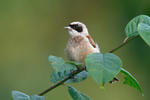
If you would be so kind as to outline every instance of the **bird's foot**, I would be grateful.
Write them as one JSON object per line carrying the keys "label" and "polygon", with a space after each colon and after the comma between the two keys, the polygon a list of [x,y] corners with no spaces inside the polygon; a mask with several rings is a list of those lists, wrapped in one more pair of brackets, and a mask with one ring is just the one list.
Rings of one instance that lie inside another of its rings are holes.
{"label": "bird's foot", "polygon": [[111,84],[118,81],[119,81],[119,79],[115,77],[116,78],[112,78],[114,79],[108,83],[112,83]]}

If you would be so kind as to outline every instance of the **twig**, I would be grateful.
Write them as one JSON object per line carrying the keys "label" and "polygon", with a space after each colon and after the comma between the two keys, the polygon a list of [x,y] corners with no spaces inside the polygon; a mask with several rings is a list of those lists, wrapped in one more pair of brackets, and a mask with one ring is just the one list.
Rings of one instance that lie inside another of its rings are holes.
{"label": "twig", "polygon": [[[52,90],[61,85],[68,80],[72,78],[73,77],[68,76],[68,77],[57,83],[51,86],[42,92],[37,95],[41,96]],[[125,38],[121,44],[117,47],[109,51],[111,53],[115,52],[116,51],[122,47],[130,41],[136,38],[137,36],[130,38]],[[72,76],[73,76],[87,69],[85,67],[81,67],[81,68],[72,72]]]}
{"label": "twig", "polygon": [[[42,92],[37,95],[41,96],[45,94],[58,86],[61,85],[66,81],[72,78],[73,77],[69,76],[68,77],[57,83],[51,86]],[[85,67],[81,67],[81,68],[72,72],[72,76],[73,76],[83,71],[84,69],[85,71]]]}
{"label": "twig", "polygon": [[138,37],[139,36],[135,36],[130,38],[127,37],[123,40],[121,44],[115,48],[109,51],[109,53],[112,53],[116,51],[128,43],[134,39]]}

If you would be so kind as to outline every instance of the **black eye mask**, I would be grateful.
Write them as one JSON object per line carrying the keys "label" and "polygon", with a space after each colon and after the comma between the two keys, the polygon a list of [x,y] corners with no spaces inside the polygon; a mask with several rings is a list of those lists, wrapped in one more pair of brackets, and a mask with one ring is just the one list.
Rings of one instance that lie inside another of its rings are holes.
{"label": "black eye mask", "polygon": [[82,32],[83,31],[82,26],[78,25],[79,24],[75,24],[71,25],[71,23],[69,26],[78,32]]}

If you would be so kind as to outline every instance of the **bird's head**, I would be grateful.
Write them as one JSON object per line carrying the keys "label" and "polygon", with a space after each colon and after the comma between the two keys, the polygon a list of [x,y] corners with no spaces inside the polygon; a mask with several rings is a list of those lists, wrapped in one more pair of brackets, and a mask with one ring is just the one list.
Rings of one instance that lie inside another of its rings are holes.
{"label": "bird's head", "polygon": [[74,22],[70,23],[67,27],[65,27],[68,31],[70,35],[70,36],[74,36],[82,34],[80,35],[88,35],[88,28],[87,30],[86,25],[80,22]]}

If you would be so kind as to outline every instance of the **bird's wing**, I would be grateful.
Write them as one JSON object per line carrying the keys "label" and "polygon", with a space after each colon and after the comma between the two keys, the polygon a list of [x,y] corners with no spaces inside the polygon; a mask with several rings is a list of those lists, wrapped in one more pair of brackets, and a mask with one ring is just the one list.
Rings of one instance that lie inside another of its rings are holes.
{"label": "bird's wing", "polygon": [[96,45],[94,41],[90,35],[85,36],[87,37],[91,45],[95,48],[96,48]]}

